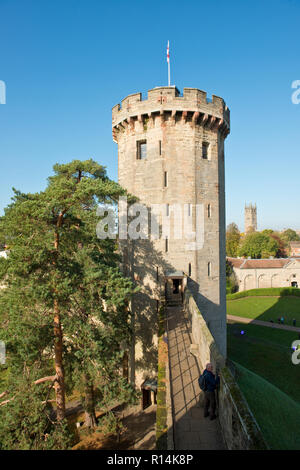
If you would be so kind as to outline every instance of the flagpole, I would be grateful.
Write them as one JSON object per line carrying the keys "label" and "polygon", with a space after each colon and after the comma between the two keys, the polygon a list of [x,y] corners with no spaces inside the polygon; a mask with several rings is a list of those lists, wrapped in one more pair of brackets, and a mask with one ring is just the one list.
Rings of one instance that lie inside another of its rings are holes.
{"label": "flagpole", "polygon": [[167,50],[167,55],[168,71],[168,84],[169,88],[171,86],[170,83],[171,83],[170,78],[170,62],[169,47],[169,41],[168,39]]}

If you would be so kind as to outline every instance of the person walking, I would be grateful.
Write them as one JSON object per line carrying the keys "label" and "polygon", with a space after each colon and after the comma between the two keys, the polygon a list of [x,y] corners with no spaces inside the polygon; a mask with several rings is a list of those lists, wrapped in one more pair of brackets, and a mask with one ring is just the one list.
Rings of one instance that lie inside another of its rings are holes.
{"label": "person walking", "polygon": [[204,410],[204,417],[210,416],[210,420],[214,420],[216,417],[215,410],[216,412],[216,401],[215,390],[219,384],[220,380],[218,375],[213,373],[213,368],[211,363],[208,363],[203,373],[203,377],[205,378],[205,390],[204,395],[205,393]]}

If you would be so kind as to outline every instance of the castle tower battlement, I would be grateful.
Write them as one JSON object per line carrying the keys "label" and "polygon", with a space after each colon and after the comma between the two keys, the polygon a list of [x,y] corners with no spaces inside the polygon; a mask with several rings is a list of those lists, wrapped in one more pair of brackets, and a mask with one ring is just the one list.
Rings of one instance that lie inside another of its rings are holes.
{"label": "castle tower battlement", "polygon": [[172,230],[167,239],[146,240],[122,241],[121,246],[126,272],[141,286],[141,292],[133,297],[131,309],[135,316],[136,335],[141,344],[135,351],[135,364],[145,364],[151,369],[153,342],[152,330],[156,320],[158,299],[165,291],[167,273],[183,272],[196,301],[222,354],[226,357],[226,284],[225,255],[225,187],[224,164],[224,142],[230,131],[230,113],[223,99],[214,95],[209,101],[205,92],[195,88],[184,88],[183,97],[176,87],[158,87],[149,91],[147,99],[142,100],[141,93],[129,95],[112,109],[113,140],[118,144],[118,175],[119,183],[149,208],[154,204],[159,204],[168,216],[169,207],[188,205],[192,220],[192,231],[196,230],[196,207],[202,207],[203,245],[196,249],[189,248],[186,240],[174,238]]}
{"label": "castle tower battlement", "polygon": [[128,125],[133,126],[138,122],[143,123],[158,116],[169,119],[169,114],[171,113],[170,119],[175,122],[181,119],[190,121],[194,124],[199,124],[211,128],[215,128],[221,130],[225,136],[230,132],[230,112],[223,99],[217,96],[213,95],[211,101],[207,97],[207,93],[201,90],[193,88],[184,88],[183,96],[180,96],[179,90],[175,87],[157,87],[148,91],[148,99],[142,100],[142,93],[137,93],[129,95],[122,100],[122,105],[118,104],[112,108],[112,120],[115,140],[117,132]]}

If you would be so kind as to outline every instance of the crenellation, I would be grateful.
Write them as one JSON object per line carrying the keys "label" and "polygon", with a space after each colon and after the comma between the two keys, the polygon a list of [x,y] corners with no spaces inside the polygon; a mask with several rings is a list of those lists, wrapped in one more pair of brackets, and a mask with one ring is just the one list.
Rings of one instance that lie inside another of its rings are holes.
{"label": "crenellation", "polygon": [[116,105],[113,109],[112,113],[113,125],[117,125],[129,116],[134,117],[138,115],[150,115],[158,113],[171,112],[173,117],[178,112],[182,112],[199,113],[199,119],[203,116],[206,121],[206,116],[215,118],[222,121],[229,134],[230,126],[230,113],[223,99],[213,94],[211,101],[208,99],[205,91],[193,88],[184,88],[183,96],[179,96],[179,90],[175,87],[157,87],[148,91],[148,98],[143,100],[141,93],[137,93],[129,95],[122,100],[122,106]]}
{"label": "crenellation", "polygon": [[197,102],[202,104],[206,104],[207,102],[207,93],[204,91],[194,88],[184,88],[183,97],[185,99],[191,101]]}
{"label": "crenellation", "polygon": [[179,97],[180,92],[179,91],[176,87],[155,87],[155,88],[148,91],[148,100],[144,100],[149,102],[153,101],[156,103],[166,102],[176,98]]}
{"label": "crenellation", "polygon": [[130,110],[133,105],[142,101],[142,94],[140,93],[135,93],[129,95],[121,101],[121,109],[125,111],[130,111]]}
{"label": "crenellation", "polygon": [[113,120],[117,119],[118,113],[120,110],[120,105],[119,103],[115,105],[112,109],[112,118]]}

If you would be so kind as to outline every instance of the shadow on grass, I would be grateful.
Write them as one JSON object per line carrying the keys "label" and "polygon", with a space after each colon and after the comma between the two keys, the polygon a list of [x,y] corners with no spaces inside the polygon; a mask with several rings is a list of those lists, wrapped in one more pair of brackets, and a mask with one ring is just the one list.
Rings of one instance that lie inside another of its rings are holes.
{"label": "shadow on grass", "polygon": [[300,378],[300,367],[293,364],[291,360],[292,351],[291,344],[299,335],[295,332],[270,328],[263,326],[255,325],[250,323],[246,325],[242,323],[235,322],[233,323],[229,322],[227,326],[228,336],[228,355],[231,360],[237,362],[248,369],[259,375],[291,397],[294,400],[300,403],[300,392],[299,388]]}
{"label": "shadow on grass", "polygon": [[296,320],[296,326],[300,327],[300,297],[289,296],[277,297],[259,297],[250,296],[234,300],[227,301],[227,310],[228,314],[258,320],[277,323],[281,323],[280,320],[283,316],[285,325],[293,326],[293,320]]}
{"label": "shadow on grass", "polygon": [[263,433],[265,438],[271,449],[282,450],[300,450],[300,444],[299,424],[300,420],[300,404],[294,401],[287,395],[262,377],[235,363],[235,366],[238,372],[237,379],[238,383],[248,402]]}

